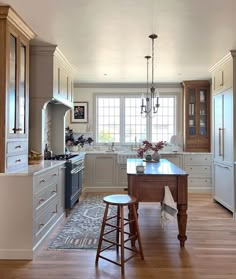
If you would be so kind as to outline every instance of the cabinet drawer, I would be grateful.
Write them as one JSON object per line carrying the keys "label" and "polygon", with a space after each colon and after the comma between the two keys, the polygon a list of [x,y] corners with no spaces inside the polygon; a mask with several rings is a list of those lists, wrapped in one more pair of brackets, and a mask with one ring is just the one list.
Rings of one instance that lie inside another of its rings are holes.
{"label": "cabinet drawer", "polygon": [[49,204],[44,210],[41,214],[36,215],[36,217],[34,225],[34,243],[37,243],[51,228],[55,222],[55,220],[57,217],[57,207],[56,198],[55,201]]}
{"label": "cabinet drawer", "polygon": [[58,183],[58,168],[55,168],[44,172],[40,174],[35,176],[34,181],[35,181],[34,185],[35,189],[34,190],[36,194],[38,192],[45,188],[52,183]]}
{"label": "cabinet drawer", "polygon": [[51,202],[52,198],[57,195],[57,186],[59,186],[55,183],[52,183],[47,187],[39,192],[34,196],[34,206],[35,210],[39,210],[44,207],[45,207],[48,202]]}
{"label": "cabinet drawer", "polygon": [[207,175],[211,176],[212,171],[212,167],[208,165],[189,165],[185,166],[185,171],[191,175],[192,174],[199,174],[201,176]]}
{"label": "cabinet drawer", "polygon": [[185,169],[187,165],[197,164],[202,165],[207,164],[211,165],[212,163],[212,155],[210,154],[195,154],[191,155],[184,155],[184,161]]}
{"label": "cabinet drawer", "polygon": [[11,156],[7,157],[6,162],[6,168],[9,169],[20,168],[26,166],[28,163],[28,154],[23,154],[19,155]]}
{"label": "cabinet drawer", "polygon": [[210,178],[193,178],[189,177],[188,180],[188,186],[190,187],[203,188],[207,188],[212,187],[212,179]]}
{"label": "cabinet drawer", "polygon": [[12,142],[8,142],[7,145],[6,151],[9,155],[11,153],[15,154],[25,152],[27,152],[28,148],[28,143],[24,141],[20,142],[19,141],[16,141]]}

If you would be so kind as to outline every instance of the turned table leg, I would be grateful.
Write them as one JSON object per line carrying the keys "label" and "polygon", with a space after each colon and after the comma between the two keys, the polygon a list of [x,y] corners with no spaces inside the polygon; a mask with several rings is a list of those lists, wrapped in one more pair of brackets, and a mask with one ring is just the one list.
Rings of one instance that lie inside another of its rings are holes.
{"label": "turned table leg", "polygon": [[180,242],[180,246],[183,247],[184,247],[185,242],[187,239],[186,233],[187,219],[187,205],[179,205],[177,204],[178,211],[177,215],[178,223],[178,227],[179,231],[178,238]]}

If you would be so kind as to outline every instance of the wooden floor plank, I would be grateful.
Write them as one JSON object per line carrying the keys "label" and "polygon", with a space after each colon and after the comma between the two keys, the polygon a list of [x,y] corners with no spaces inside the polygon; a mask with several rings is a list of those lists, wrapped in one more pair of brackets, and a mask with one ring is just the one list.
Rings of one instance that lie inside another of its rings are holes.
{"label": "wooden floor plank", "polygon": [[[189,202],[187,232],[188,239],[185,244],[185,248],[180,248],[176,235],[178,231],[177,222],[169,224],[163,229],[160,223],[160,205],[152,203],[144,203],[140,204],[139,213],[139,222],[145,259],[144,262],[137,256],[126,263],[125,270],[125,278],[132,279],[144,279],[148,278],[167,279],[236,279],[236,221],[232,218],[232,214],[217,203],[212,201],[211,195],[207,194],[198,194],[189,194]],[[120,274],[120,268],[113,264],[100,259],[97,269],[95,265],[96,250],[72,250],[56,251],[47,249],[48,245],[60,229],[58,226],[51,236],[47,239],[45,244],[40,250],[33,261],[0,260],[0,279],[91,279],[95,278],[108,279],[113,279],[122,278]],[[107,252],[110,257],[114,257],[114,251]]]}

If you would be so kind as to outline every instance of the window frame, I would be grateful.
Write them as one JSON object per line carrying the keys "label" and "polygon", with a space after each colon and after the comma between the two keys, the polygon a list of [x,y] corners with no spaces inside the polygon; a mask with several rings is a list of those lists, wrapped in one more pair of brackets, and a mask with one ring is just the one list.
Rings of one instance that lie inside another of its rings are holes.
{"label": "window frame", "polygon": [[[120,106],[121,104],[120,113],[120,142],[115,144],[120,145],[128,146],[134,144],[134,142],[126,143],[125,142],[125,129],[124,125],[125,121],[125,111],[124,113],[125,108],[124,105],[125,101],[125,97],[130,98],[141,98],[142,94],[142,93],[138,92],[132,93],[134,92],[120,93],[116,93],[118,92],[114,93],[94,93],[94,112],[95,110],[94,119],[94,136],[95,144],[98,145],[103,145],[107,143],[103,142],[99,142],[97,141],[98,137],[97,135],[98,127],[98,121],[97,123],[98,115],[97,102],[97,98],[101,97],[108,98],[120,98]],[[169,90],[164,90],[162,91],[161,92],[159,88],[160,96],[161,97],[175,97],[175,120],[174,118],[176,135],[181,135],[182,123],[182,115],[180,104],[182,97],[183,96],[179,93],[183,93],[177,90],[173,91]],[[148,120],[148,117],[146,121],[147,129],[147,140],[148,140],[152,141],[151,132],[152,126],[152,122]]]}

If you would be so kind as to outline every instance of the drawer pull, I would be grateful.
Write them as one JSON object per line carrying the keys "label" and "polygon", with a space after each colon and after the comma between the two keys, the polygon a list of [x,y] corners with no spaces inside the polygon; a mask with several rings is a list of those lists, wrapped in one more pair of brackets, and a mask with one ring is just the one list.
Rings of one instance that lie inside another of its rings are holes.
{"label": "drawer pull", "polygon": [[52,190],[51,193],[53,194],[58,192],[56,190]]}
{"label": "drawer pull", "polygon": [[45,181],[43,178],[42,181],[41,179],[39,183],[44,183]]}
{"label": "drawer pull", "polygon": [[46,224],[42,223],[40,224],[39,225],[39,229],[40,229]]}
{"label": "drawer pull", "polygon": [[40,204],[41,203],[45,201],[45,199],[41,198],[38,203]]}
{"label": "drawer pull", "polygon": [[52,176],[57,176],[57,174],[55,173],[53,173]]}
{"label": "drawer pull", "polygon": [[21,145],[17,145],[16,147],[15,145],[15,149],[21,148]]}
{"label": "drawer pull", "polygon": [[16,163],[21,162],[21,159],[18,159],[15,161]]}

